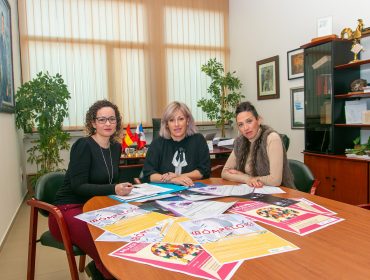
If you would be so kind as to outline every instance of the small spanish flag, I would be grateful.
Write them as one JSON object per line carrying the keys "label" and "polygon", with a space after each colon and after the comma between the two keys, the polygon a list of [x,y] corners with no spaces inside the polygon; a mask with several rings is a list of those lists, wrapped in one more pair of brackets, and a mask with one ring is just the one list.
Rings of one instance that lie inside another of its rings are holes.
{"label": "small spanish flag", "polygon": [[136,142],[136,137],[132,134],[129,123],[126,128],[126,132],[125,136],[122,141],[122,150],[130,146],[135,142]]}

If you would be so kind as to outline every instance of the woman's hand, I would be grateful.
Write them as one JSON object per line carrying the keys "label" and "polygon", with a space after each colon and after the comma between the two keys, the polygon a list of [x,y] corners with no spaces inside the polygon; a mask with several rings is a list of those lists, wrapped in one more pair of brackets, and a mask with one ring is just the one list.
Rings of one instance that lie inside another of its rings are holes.
{"label": "woman's hand", "polygon": [[231,174],[241,174],[239,175],[243,174],[244,174],[244,173],[235,169],[228,169],[225,171]]}
{"label": "woman's hand", "polygon": [[130,183],[126,182],[124,183],[120,183],[116,185],[115,186],[115,193],[118,195],[123,196],[127,195],[132,191],[133,187],[134,186]]}
{"label": "woman's hand", "polygon": [[182,185],[188,187],[194,186],[194,184],[191,178],[188,177],[183,175],[180,175],[180,176],[172,178],[170,182],[178,185]]}
{"label": "woman's hand", "polygon": [[264,184],[257,178],[252,178],[248,180],[247,184],[252,187],[256,188],[260,188],[264,186]]}
{"label": "woman's hand", "polygon": [[168,172],[161,175],[161,182],[168,182],[172,180],[174,178],[178,176],[174,173],[172,172]]}

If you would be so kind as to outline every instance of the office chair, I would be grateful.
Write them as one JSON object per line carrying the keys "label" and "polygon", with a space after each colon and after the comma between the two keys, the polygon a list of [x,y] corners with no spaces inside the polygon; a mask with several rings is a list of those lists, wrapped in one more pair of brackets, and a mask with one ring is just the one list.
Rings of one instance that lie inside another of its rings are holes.
{"label": "office chair", "polygon": [[[68,261],[71,275],[71,279],[75,280],[79,279],[75,258],[75,256],[80,256],[79,265],[79,271],[83,273],[85,266],[86,254],[76,246],[72,245],[67,226],[59,209],[55,206],[51,204],[54,200],[58,188],[63,185],[65,174],[64,172],[52,172],[42,176],[37,180],[35,188],[35,194],[33,198],[27,201],[27,204],[31,206],[29,237],[28,259],[27,280],[33,280],[35,275],[36,242],[40,242],[42,245],[64,250],[66,251]],[[49,231],[44,232],[38,240],[36,240],[37,236],[38,214],[39,213],[46,217],[51,214],[55,216],[64,242],[60,242],[53,237]]]}
{"label": "office chair", "polygon": [[158,136],[159,138],[159,133],[161,125],[161,118],[152,118],[153,134],[153,140],[157,138]]}
{"label": "office chair", "polygon": [[289,137],[285,134],[279,134],[282,140],[282,142],[286,150],[287,152],[289,147],[290,141]]}
{"label": "office chair", "polygon": [[315,194],[317,188],[320,182],[319,180],[315,179],[310,169],[302,162],[296,160],[290,159],[288,159],[289,166],[293,174],[294,178],[294,183],[297,189],[300,191],[312,194]]}
{"label": "office chair", "polygon": [[369,210],[370,210],[370,204],[361,204],[359,205],[356,206]]}

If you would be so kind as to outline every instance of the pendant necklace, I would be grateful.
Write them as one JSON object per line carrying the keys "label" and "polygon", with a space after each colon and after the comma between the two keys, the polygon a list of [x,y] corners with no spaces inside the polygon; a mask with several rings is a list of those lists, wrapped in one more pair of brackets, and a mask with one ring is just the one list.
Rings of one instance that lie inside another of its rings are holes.
{"label": "pendant necklace", "polygon": [[111,165],[111,174],[110,174],[108,166],[102,149],[100,145],[99,145],[103,159],[108,173],[109,184],[112,184],[113,178],[113,168],[111,152],[110,145],[109,146],[109,150]]}

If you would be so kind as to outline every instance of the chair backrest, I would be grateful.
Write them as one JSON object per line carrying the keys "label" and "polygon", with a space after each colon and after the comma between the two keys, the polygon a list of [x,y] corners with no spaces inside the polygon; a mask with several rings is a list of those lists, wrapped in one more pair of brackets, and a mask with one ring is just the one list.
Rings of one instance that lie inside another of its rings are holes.
{"label": "chair backrest", "polygon": [[[34,197],[39,200],[47,203],[52,204],[55,198],[57,190],[64,184],[65,172],[60,171],[58,172],[51,172],[44,175],[39,178],[36,183],[35,188],[35,193]],[[48,213],[46,211],[40,210],[40,213],[45,216],[48,216]]]}
{"label": "chair backrest", "polygon": [[159,136],[159,133],[161,125],[161,118],[152,118],[153,132],[153,140]]}
{"label": "chair backrest", "polygon": [[290,159],[288,159],[289,165],[294,177],[294,183],[297,189],[304,192],[309,193],[311,192],[311,189],[315,181],[315,179],[310,169],[302,162],[296,160]]}
{"label": "chair backrest", "polygon": [[290,141],[289,137],[285,134],[279,134],[282,140],[284,146],[286,150],[287,152],[289,147]]}

